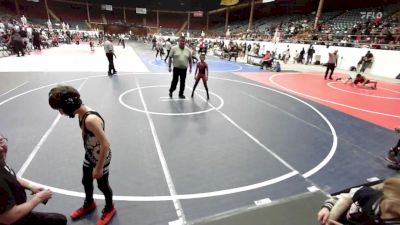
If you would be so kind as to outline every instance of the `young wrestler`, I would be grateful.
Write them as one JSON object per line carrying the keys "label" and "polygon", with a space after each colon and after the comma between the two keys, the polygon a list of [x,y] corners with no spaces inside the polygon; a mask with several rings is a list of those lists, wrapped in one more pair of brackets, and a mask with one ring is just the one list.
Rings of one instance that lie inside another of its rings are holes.
{"label": "young wrestler", "polygon": [[71,218],[76,219],[88,214],[96,208],[96,204],[93,198],[93,179],[96,179],[99,188],[105,196],[105,206],[103,210],[103,215],[97,223],[97,225],[106,225],[112,218],[116,212],[113,202],[113,195],[112,190],[109,184],[109,168],[111,160],[111,154],[110,145],[104,131],[105,125],[103,118],[98,113],[82,103],[79,92],[74,88],[70,86],[59,86],[50,90],[49,97],[49,105],[54,109],[59,111],[62,115],[66,115],[73,119],[78,114],[80,128],[82,131],[82,135],[85,151],[85,156],[83,166],[83,175],[82,182],[85,192],[85,200],[83,206],[71,213]]}
{"label": "young wrestler", "polygon": [[[371,89],[376,89],[377,87],[377,81],[373,80],[370,80],[360,74],[357,74],[353,82],[353,84],[357,86],[358,84],[362,84],[362,88],[363,87]],[[371,84],[369,85],[368,85],[366,84]],[[373,86],[369,86],[371,85],[372,85]]]}
{"label": "young wrestler", "polygon": [[191,97],[193,98],[196,87],[201,79],[202,79],[204,86],[206,90],[207,95],[207,99],[209,99],[209,95],[207,83],[208,77],[208,66],[206,62],[205,61],[205,56],[206,55],[202,54],[200,56],[200,62],[197,63],[196,71],[195,72],[194,79],[196,80],[192,92]]}

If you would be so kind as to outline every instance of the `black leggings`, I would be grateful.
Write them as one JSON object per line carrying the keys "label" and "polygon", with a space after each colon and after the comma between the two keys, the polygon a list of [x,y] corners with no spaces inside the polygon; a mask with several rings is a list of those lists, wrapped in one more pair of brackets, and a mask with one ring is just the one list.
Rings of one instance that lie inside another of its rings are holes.
{"label": "black leggings", "polygon": [[[89,203],[93,201],[93,193],[94,189],[93,184],[93,178],[92,174],[94,167],[89,167],[83,166],[83,174],[82,183],[84,187],[85,193],[85,203]],[[104,195],[106,204],[105,207],[106,210],[109,210],[113,208],[113,195],[111,187],[110,187],[108,178],[109,176],[109,172],[105,173],[107,174],[103,174],[103,176],[97,180],[98,187]]]}
{"label": "black leggings", "polygon": [[[209,99],[209,95],[207,83],[203,78],[203,84],[205,88],[207,95],[207,96]],[[192,92],[192,97],[193,95],[195,90],[200,80],[201,79],[196,79]]]}
{"label": "black leggings", "polygon": [[65,225],[67,224],[67,220],[65,216],[61,214],[55,213],[49,213],[35,212],[33,211],[15,223],[11,224],[14,225]]}

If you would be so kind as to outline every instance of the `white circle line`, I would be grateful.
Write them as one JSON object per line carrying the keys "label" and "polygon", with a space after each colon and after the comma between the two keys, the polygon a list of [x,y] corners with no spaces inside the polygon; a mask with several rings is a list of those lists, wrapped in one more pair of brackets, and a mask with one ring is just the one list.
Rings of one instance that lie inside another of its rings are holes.
{"label": "white circle line", "polygon": [[[299,173],[295,171],[293,171],[275,178],[254,184],[240,187],[238,188],[209,192],[200,193],[192,194],[188,194],[160,196],[113,196],[113,199],[117,201],[144,201],[148,202],[153,201],[167,201],[176,200],[193,199],[213,197],[243,192],[248,191],[267,186],[277,183],[290,178],[298,174]],[[45,185],[23,178],[25,180],[34,185],[40,186],[50,190],[55,193],[76,197],[84,198],[85,196],[84,192],[71,191],[55,187]],[[100,194],[94,194],[94,199],[104,199],[104,195]]]}
{"label": "white circle line", "polygon": [[66,83],[70,82],[84,80],[89,78],[77,78],[79,79],[74,79],[60,82],[56,83],[54,83],[47,85],[36,88],[33,89],[19,94],[9,98],[1,102],[0,101],[0,106],[8,102],[21,96],[38,90],[49,87],[62,83]]}
{"label": "white circle line", "polygon": [[324,167],[331,159],[335,153],[336,152],[338,140],[336,132],[333,126],[329,120],[317,109],[313,106],[303,100],[284,92],[271,88],[268,87],[242,81],[235,80],[224,78],[216,78],[214,79],[226,80],[234,82],[242,83],[270,90],[280,94],[284,95],[301,102],[309,107],[322,117],[322,118],[328,125],[331,131],[333,137],[333,141],[332,146],[328,154],[317,166],[303,174],[302,173],[303,177],[307,178],[314,174]]}
{"label": "white circle line", "polygon": [[26,84],[30,82],[28,81],[25,82],[10,90],[2,94],[0,94],[0,98],[1,97],[19,88],[20,87],[21,87]]}
{"label": "white circle line", "polygon": [[349,93],[359,95],[371,97],[385,99],[396,100],[400,100],[400,98],[396,97],[389,97],[373,95],[360,93],[346,90],[341,89],[337,87],[333,86],[333,84],[337,83],[342,83],[340,82],[330,82],[326,85],[331,88],[336,90]]}
{"label": "white circle line", "polygon": [[400,94],[400,91],[396,91],[391,89],[379,87],[379,89],[383,89],[391,92]]}
{"label": "white circle line", "polygon": [[[209,112],[215,110],[215,108],[209,108],[209,109],[196,112],[184,113],[168,113],[152,112],[148,111],[147,113],[154,115],[171,116],[182,116],[195,115],[204,113]],[[131,106],[130,106],[123,101],[123,97],[127,94],[134,91],[138,90],[139,88],[133,88],[135,89],[131,89],[124,92],[119,96],[119,102],[125,107],[132,110],[139,112],[146,113],[146,111],[144,110],[138,109]],[[209,92],[210,94],[215,96],[219,99],[221,103],[216,109],[220,109],[222,108],[224,104],[224,100],[218,95],[212,92]],[[158,87],[170,87],[167,85],[154,85],[152,86],[148,86],[140,87],[141,90],[142,89]]]}
{"label": "white circle line", "polygon": [[232,70],[212,70],[211,68],[210,72],[235,72],[240,71],[244,68],[242,66],[236,63],[230,62],[226,62],[222,60],[221,61],[213,60],[208,60],[211,61],[218,63],[222,63],[230,65],[236,66],[240,69]]}
{"label": "white circle line", "polygon": [[307,97],[325,102],[353,109],[370,113],[375,114],[391,117],[398,118],[400,118],[400,116],[396,115],[388,114],[374,111],[363,109],[356,107],[351,106],[344,104],[332,101],[321,98],[295,91],[278,84],[274,81],[273,82],[273,78],[277,76],[285,75],[287,74],[276,74],[270,77],[269,76],[269,81],[276,86],[287,91]]}

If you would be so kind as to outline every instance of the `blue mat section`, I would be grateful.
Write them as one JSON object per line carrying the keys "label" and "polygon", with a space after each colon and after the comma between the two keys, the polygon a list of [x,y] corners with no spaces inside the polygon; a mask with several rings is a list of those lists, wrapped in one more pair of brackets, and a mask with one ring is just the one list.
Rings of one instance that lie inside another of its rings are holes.
{"label": "blue mat section", "polygon": [[[209,67],[209,73],[218,72],[264,72],[267,70],[260,70],[259,67],[237,62],[219,59],[218,57],[211,56],[207,56],[206,61]],[[151,45],[146,44],[142,43],[132,43],[133,48],[134,48],[141,59],[151,72],[161,73],[164,72],[168,72],[168,61],[161,60],[159,56],[155,58],[156,52],[151,50]],[[195,70],[195,64],[193,64],[193,74]]]}

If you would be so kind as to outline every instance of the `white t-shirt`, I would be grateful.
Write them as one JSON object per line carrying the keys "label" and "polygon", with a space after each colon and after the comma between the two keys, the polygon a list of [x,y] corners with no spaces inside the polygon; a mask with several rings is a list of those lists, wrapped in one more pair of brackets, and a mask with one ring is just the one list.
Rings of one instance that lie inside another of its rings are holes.
{"label": "white t-shirt", "polygon": [[104,45],[104,49],[106,53],[113,53],[114,50],[113,47],[112,43],[108,40],[106,42],[105,40],[103,47]]}
{"label": "white t-shirt", "polygon": [[32,36],[32,29],[33,28],[29,27],[26,29],[28,38],[31,38]]}
{"label": "white t-shirt", "polygon": [[171,44],[168,40],[166,43],[166,50],[171,50],[172,45]]}

